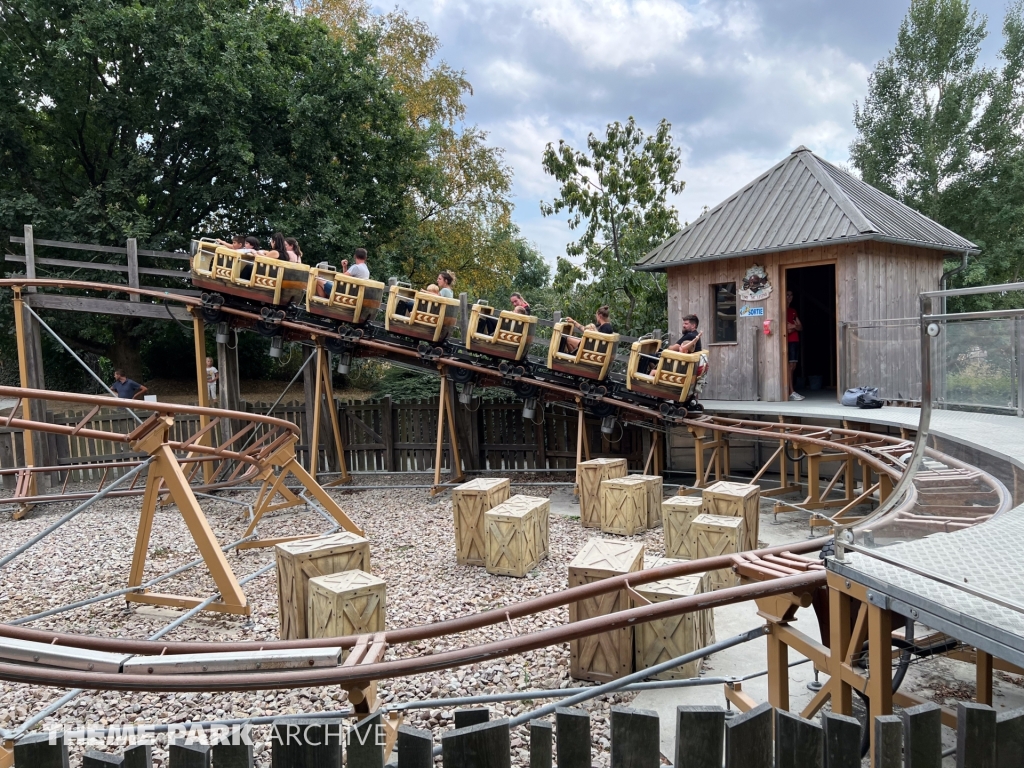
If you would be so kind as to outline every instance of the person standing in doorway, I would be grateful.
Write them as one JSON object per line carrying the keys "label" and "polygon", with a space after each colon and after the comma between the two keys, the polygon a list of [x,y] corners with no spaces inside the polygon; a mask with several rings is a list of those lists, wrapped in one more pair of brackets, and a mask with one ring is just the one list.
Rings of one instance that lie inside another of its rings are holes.
{"label": "person standing in doorway", "polygon": [[138,399],[143,396],[148,392],[148,388],[126,377],[123,370],[119,369],[114,372],[115,381],[111,385],[111,389],[120,399]]}
{"label": "person standing in doorway", "polygon": [[217,395],[219,376],[218,368],[214,367],[212,357],[206,357],[206,378],[209,396],[209,402],[213,403],[217,401]]}
{"label": "person standing in doorway", "polygon": [[792,303],[794,296],[792,291],[786,290],[786,297],[787,306],[786,313],[788,376],[789,401],[800,401],[806,399],[794,390],[794,380],[796,368],[799,361],[800,337],[802,330],[802,324]]}

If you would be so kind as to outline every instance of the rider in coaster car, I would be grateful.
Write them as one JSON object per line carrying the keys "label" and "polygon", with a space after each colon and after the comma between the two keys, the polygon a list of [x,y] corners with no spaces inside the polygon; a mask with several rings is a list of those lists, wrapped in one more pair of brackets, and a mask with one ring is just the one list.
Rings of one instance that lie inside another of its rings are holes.
{"label": "rider in coaster car", "polygon": [[[607,334],[611,334],[615,333],[614,328],[610,322],[610,311],[609,306],[605,305],[598,308],[595,314],[595,322],[584,326],[577,321],[570,317],[564,318],[564,322],[570,323],[577,329],[581,331],[588,330],[595,330],[600,333]],[[570,354],[575,354],[583,339],[579,337],[569,336],[562,336],[562,343],[566,351]]]}
{"label": "rider in coaster car", "polygon": [[[363,248],[356,248],[353,255],[355,263],[350,266],[348,260],[342,260],[341,267],[344,274],[354,278],[366,280],[370,280],[370,272],[366,263],[367,259],[367,251]],[[334,285],[334,281],[318,277],[316,283],[316,295],[322,298],[326,298],[330,296]]]}

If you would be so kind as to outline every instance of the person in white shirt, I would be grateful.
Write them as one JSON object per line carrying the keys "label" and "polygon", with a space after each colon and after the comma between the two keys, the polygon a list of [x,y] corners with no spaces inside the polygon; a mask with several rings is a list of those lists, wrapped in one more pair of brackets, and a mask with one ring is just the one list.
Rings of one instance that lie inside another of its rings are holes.
{"label": "person in white shirt", "polygon": [[[354,257],[355,263],[350,266],[348,260],[342,260],[341,265],[342,271],[347,275],[354,278],[366,280],[370,279],[370,272],[366,263],[367,257],[367,251],[363,248],[357,248],[354,253]],[[330,296],[335,281],[317,278],[316,295],[325,298]]]}
{"label": "person in white shirt", "polygon": [[213,365],[213,361],[211,357],[206,357],[206,378],[210,402],[217,402],[217,393],[219,377],[219,370]]}

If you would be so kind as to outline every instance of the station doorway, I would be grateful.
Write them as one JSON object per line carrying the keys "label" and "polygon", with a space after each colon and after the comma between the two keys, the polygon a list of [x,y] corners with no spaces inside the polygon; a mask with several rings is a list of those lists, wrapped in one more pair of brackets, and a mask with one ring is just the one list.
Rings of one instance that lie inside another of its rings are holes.
{"label": "station doorway", "polygon": [[[799,341],[799,358],[794,377],[794,390],[807,397],[828,397],[835,401],[837,384],[837,361],[838,339],[836,279],[836,266],[834,262],[825,264],[785,269],[785,290],[794,292],[793,304],[803,328]],[[784,353],[783,366],[783,378],[788,377],[788,361]]]}

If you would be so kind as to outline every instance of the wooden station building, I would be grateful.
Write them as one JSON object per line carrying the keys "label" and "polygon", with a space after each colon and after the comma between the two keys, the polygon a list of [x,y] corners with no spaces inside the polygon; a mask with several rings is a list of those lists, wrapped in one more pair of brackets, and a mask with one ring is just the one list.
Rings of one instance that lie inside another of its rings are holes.
{"label": "wooden station building", "polygon": [[[667,272],[669,329],[677,338],[683,315],[695,314],[701,319],[702,341],[709,353],[710,371],[704,399],[780,401],[787,397],[786,289],[794,291],[793,305],[801,321],[800,359],[795,376],[799,388],[841,391],[847,386],[866,385],[879,387],[884,398],[916,399],[920,392],[916,322],[920,291],[939,290],[945,259],[961,260],[980,251],[974,244],[802,147],[653,250],[635,266],[637,270]],[[858,344],[845,343],[854,328]]]}

